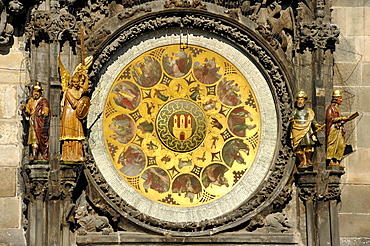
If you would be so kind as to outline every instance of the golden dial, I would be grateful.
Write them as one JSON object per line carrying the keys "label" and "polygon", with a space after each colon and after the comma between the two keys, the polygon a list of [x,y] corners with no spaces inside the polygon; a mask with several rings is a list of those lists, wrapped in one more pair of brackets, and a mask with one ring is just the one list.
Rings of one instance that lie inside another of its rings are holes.
{"label": "golden dial", "polygon": [[138,192],[153,201],[166,205],[182,207],[194,207],[214,201],[229,192],[248,171],[254,160],[258,150],[261,132],[260,115],[256,98],[248,82],[239,70],[229,61],[217,53],[202,47],[191,45],[184,50],[177,45],[169,45],[156,48],[142,54],[126,66],[115,80],[106,99],[103,117],[104,135],[107,149],[116,170],[127,183]]}

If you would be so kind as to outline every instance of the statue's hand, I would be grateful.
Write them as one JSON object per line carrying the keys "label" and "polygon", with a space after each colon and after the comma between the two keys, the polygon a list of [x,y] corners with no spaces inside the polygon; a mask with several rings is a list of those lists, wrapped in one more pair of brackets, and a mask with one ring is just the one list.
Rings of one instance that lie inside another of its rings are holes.
{"label": "statue's hand", "polygon": [[87,70],[83,69],[80,73],[80,75],[85,76],[83,77],[88,78]]}
{"label": "statue's hand", "polygon": [[87,234],[87,230],[84,228],[80,228],[77,230],[77,234],[80,235],[86,235]]}
{"label": "statue's hand", "polygon": [[42,118],[44,118],[48,116],[49,114],[49,109],[48,108],[44,108],[44,110],[42,110],[41,115]]}
{"label": "statue's hand", "polygon": [[102,235],[109,235],[110,233],[110,229],[109,228],[105,228],[103,229],[102,230]]}

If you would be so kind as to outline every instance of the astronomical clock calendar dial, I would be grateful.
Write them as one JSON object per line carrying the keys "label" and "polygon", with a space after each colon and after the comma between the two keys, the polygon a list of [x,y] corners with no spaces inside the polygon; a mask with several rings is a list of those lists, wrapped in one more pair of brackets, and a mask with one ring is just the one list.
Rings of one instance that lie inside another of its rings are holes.
{"label": "astronomical clock calendar dial", "polygon": [[190,45],[185,49],[180,49],[180,45],[168,45],[155,48],[143,53],[131,61],[121,70],[108,91],[102,116],[103,134],[106,149],[112,164],[122,180],[138,193],[154,202],[175,207],[195,207],[215,201],[233,189],[249,170],[254,161],[260,145],[261,127],[261,117],[255,94],[246,78],[231,62],[219,54],[206,48]]}

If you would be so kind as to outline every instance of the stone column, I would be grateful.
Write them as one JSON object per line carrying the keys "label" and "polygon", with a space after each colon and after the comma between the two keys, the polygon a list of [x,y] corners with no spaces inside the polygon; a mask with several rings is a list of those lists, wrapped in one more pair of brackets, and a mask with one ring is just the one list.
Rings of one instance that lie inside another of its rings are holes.
{"label": "stone column", "polygon": [[49,147],[49,159],[47,163],[38,165],[26,165],[26,178],[28,187],[45,187],[42,193],[33,188],[28,188],[29,202],[28,207],[29,211],[28,218],[30,224],[28,236],[28,241],[30,245],[70,245],[70,225],[67,220],[67,216],[71,209],[72,198],[72,193],[76,183],[77,174],[80,170],[74,165],[61,165],[60,160],[60,122],[61,108],[60,104],[61,96],[61,85],[58,70],[58,57],[60,50],[59,46],[62,33],[67,32],[73,33],[78,31],[73,31],[75,17],[65,12],[60,12],[59,1],[48,0],[41,3],[33,12],[29,25],[27,35],[30,39],[31,67],[31,83],[41,82],[45,88],[45,92],[44,96],[48,98],[50,104],[51,112]]}
{"label": "stone column", "polygon": [[[330,23],[331,18],[330,3],[326,3],[321,0],[317,0],[315,14],[315,24],[319,33],[316,39],[317,40],[316,47],[313,54],[313,70],[314,74],[313,81],[313,92],[316,92],[313,96],[313,108],[316,112],[316,119],[323,124],[325,121],[326,108],[330,103],[333,86],[333,52],[335,47],[336,37],[339,33],[333,33],[333,30],[338,30],[336,26]],[[330,223],[333,218],[337,218],[338,214],[333,214],[334,210],[329,209],[334,206],[326,198],[331,181],[332,173],[326,170],[326,144],[325,131],[318,132],[318,140],[324,145],[320,148],[317,148],[315,161],[318,174],[316,181],[317,187],[317,199],[316,204],[317,222],[317,245],[340,245],[338,244],[333,244],[332,240],[338,230],[338,223]]]}
{"label": "stone column", "polygon": [[73,165],[75,164],[60,164],[61,198],[60,208],[61,212],[61,220],[62,225],[61,230],[61,236],[60,245],[67,246],[71,245],[70,238],[71,231],[70,230],[70,223],[69,218],[75,215],[70,213],[73,212],[72,197],[74,188],[75,188],[78,176],[82,174],[83,165],[79,164]]}
{"label": "stone column", "polygon": [[317,171],[306,171],[297,173],[298,177],[299,196],[304,203],[306,210],[306,236],[307,246],[316,246],[316,218],[317,220],[316,213],[316,183]]}
{"label": "stone column", "polygon": [[340,185],[340,179],[341,177],[345,172],[341,170],[331,170],[330,172],[329,170],[328,185],[327,190],[324,198],[329,204],[330,223],[331,233],[331,245],[340,245],[339,225],[338,216],[338,207],[337,207],[341,192]]}
{"label": "stone column", "polygon": [[28,204],[28,211],[27,218],[28,216],[29,226],[27,232],[28,245],[46,245],[46,238],[44,233],[47,226],[46,222],[47,218],[47,214],[45,211],[45,198],[48,188],[49,164],[37,164],[31,165],[27,164],[23,166],[23,171],[26,189],[26,201]]}
{"label": "stone column", "polygon": [[[333,86],[333,54],[339,33],[339,28],[335,25],[330,23],[331,17],[331,2],[320,0],[316,0],[314,9],[311,21],[307,20],[301,24],[300,37],[300,46],[304,51],[302,55],[307,66],[308,51],[311,51],[311,64],[308,65],[311,72],[308,77],[312,78],[305,87],[310,87],[309,89],[312,93],[312,107],[316,114],[316,120],[321,124],[325,124],[325,116],[326,108],[330,103]],[[326,169],[326,161],[325,132],[320,130],[317,134],[319,142],[324,146],[316,148],[314,159],[314,167],[313,172],[307,171],[298,172],[297,176],[301,199],[305,202],[306,209],[307,237],[307,245],[317,246],[320,245],[339,245],[339,238],[337,216],[336,201],[327,199],[329,189],[335,182],[339,183],[340,177],[343,173],[336,173]],[[309,190],[309,196],[307,195]]]}

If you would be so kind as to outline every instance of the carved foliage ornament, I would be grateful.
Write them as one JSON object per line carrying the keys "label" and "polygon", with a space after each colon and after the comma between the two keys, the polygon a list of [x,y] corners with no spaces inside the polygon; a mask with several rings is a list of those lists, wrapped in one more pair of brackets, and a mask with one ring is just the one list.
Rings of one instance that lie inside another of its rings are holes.
{"label": "carved foliage ornament", "polygon": [[300,43],[300,47],[302,51],[306,48],[313,49],[321,48],[322,49],[328,49],[335,50],[335,44],[339,43],[339,38],[340,31],[339,27],[335,24],[324,23],[319,20],[311,22],[300,23],[299,33]]}
{"label": "carved foliage ornament", "polygon": [[[87,167],[93,178],[100,189],[109,199],[115,209],[131,220],[147,228],[160,232],[164,232],[179,235],[191,231],[196,235],[204,235],[211,234],[226,229],[232,224],[239,221],[239,223],[245,221],[258,211],[269,200],[275,199],[277,190],[286,171],[291,152],[286,147],[280,147],[278,157],[267,180],[263,184],[261,189],[251,198],[237,209],[214,219],[206,219],[196,223],[190,222],[185,222],[181,223],[166,221],[152,217],[142,213],[132,206],[123,201],[107,183],[97,167],[92,156],[88,156]],[[141,35],[145,32],[172,26],[178,26],[182,25],[194,28],[198,28],[208,32],[215,33],[237,43],[257,60],[265,70],[273,84],[274,89],[277,95],[277,109],[280,113],[282,122],[281,127],[281,146],[285,145],[291,101],[287,87],[279,67],[263,49],[247,35],[236,28],[225,24],[221,21],[210,18],[191,15],[187,15],[183,17],[171,16],[156,17],[122,31],[119,37],[106,47],[102,51],[93,65],[91,75],[96,77],[104,65],[114,53],[118,49],[126,42]]]}
{"label": "carved foliage ornament", "polygon": [[23,169],[22,172],[23,177],[25,181],[26,195],[25,199],[32,202],[36,199],[41,197],[43,199],[47,192],[49,187],[48,179],[49,171],[49,166],[47,165],[29,165],[25,164]]}

